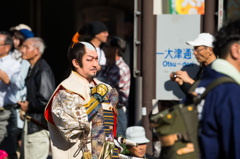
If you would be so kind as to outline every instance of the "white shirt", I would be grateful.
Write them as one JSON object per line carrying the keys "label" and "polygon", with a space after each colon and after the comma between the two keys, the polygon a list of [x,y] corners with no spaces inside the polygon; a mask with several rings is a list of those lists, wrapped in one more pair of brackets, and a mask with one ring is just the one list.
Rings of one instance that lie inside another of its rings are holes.
{"label": "white shirt", "polygon": [[25,101],[26,99],[27,89],[25,85],[25,79],[27,76],[30,65],[30,63],[28,61],[24,60],[23,59],[20,63],[21,67],[20,71],[20,75],[17,77],[15,76],[11,78],[11,82],[15,83],[18,87],[18,91],[16,97],[18,100],[22,100]]}
{"label": "white shirt", "polygon": [[[16,84],[17,83],[15,83],[11,81],[9,85],[6,85],[1,79],[0,82],[0,107],[3,107],[4,105],[15,104],[17,101],[16,96],[17,90],[18,92],[18,88]],[[9,55],[2,57],[0,60],[0,69],[6,73],[8,73],[7,74],[9,78],[10,79],[14,77],[18,77],[20,73],[20,67],[21,69],[20,63],[13,59],[12,59],[10,55]]]}
{"label": "white shirt", "polygon": [[99,60],[98,60],[100,65],[105,65],[106,63],[106,59],[104,51],[98,47],[96,48]]}
{"label": "white shirt", "polygon": [[[21,60],[20,65],[21,65],[20,74],[18,77],[15,77],[15,76],[11,78],[11,82],[15,83],[18,87],[18,90],[16,96],[15,96],[17,101],[21,101],[19,100],[25,101],[26,99],[27,89],[25,85],[25,79],[27,75],[30,65],[30,63],[29,62],[25,60]],[[17,122],[18,128],[23,128],[24,124],[23,120],[20,117],[20,111],[21,110],[17,109]]]}

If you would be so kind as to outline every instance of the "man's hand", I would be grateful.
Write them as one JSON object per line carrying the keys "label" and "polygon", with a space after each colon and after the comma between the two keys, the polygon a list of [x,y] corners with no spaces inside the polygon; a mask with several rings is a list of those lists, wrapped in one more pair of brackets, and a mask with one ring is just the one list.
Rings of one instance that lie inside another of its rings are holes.
{"label": "man's hand", "polygon": [[176,72],[176,76],[181,79],[184,81],[182,82],[188,83],[192,85],[194,82],[194,80],[193,79],[189,77],[188,73],[185,71],[180,71],[180,70]]}
{"label": "man's hand", "polygon": [[21,110],[23,110],[25,113],[27,111],[29,102],[27,101],[22,102],[18,101],[19,106],[20,104]]}
{"label": "man's hand", "polygon": [[193,79],[189,77],[188,73],[186,71],[182,71],[180,70],[174,73],[171,73],[170,76],[171,80],[176,82],[180,85],[184,84],[182,83],[184,82],[192,85],[194,82],[194,80]]}
{"label": "man's hand", "polygon": [[175,82],[176,82],[180,85],[184,84],[183,83],[183,80],[181,78],[177,77],[176,72],[172,72],[170,75],[170,79]]}

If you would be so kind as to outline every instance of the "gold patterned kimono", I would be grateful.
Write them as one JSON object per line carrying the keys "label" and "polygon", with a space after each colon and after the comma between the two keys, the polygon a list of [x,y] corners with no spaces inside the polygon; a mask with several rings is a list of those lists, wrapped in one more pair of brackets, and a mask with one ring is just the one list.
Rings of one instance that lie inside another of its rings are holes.
{"label": "gold patterned kimono", "polygon": [[[95,86],[101,82],[95,79],[90,83],[76,72],[72,71],[69,77],[62,82],[55,91],[48,103],[45,110],[45,116],[47,120],[50,134],[52,155],[53,159],[71,159],[82,158],[84,152],[79,150],[85,134],[85,132],[90,132],[88,135],[87,147],[89,151],[92,151],[92,143],[93,143],[91,134],[92,126],[92,122],[88,122],[88,115],[84,106],[87,104],[91,97],[90,88]],[[104,135],[101,140],[105,140],[104,137],[111,134],[111,127],[115,133],[116,131],[116,115],[113,108],[112,104],[108,103],[102,103],[100,111],[103,115],[104,119],[102,124],[104,125]],[[117,148],[115,148],[112,158],[118,158]],[[107,85],[109,90],[113,89],[108,85]]]}

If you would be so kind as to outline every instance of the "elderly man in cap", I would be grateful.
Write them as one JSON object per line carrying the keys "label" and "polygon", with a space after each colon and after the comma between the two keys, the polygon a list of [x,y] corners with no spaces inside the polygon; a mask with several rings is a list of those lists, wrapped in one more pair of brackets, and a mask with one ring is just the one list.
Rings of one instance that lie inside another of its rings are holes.
{"label": "elderly man in cap", "polygon": [[130,152],[130,156],[120,155],[120,158],[124,159],[131,158],[146,158],[146,155],[147,143],[151,142],[146,138],[145,133],[145,129],[141,126],[131,126],[126,129],[126,138],[131,141],[138,143],[138,147],[134,146],[127,145],[127,148]]}
{"label": "elderly man in cap", "polygon": [[193,51],[195,56],[197,60],[200,64],[200,69],[196,77],[193,79],[190,77],[189,76],[187,72],[185,71],[178,70],[177,72],[173,73],[170,74],[170,76],[171,80],[177,82],[183,92],[187,94],[188,91],[191,86],[195,81],[195,80],[199,79],[203,69],[210,66],[212,62],[216,59],[216,56],[213,51],[213,44],[214,38],[211,34],[207,33],[201,33],[195,40],[191,41],[187,41],[186,44],[193,46]]}

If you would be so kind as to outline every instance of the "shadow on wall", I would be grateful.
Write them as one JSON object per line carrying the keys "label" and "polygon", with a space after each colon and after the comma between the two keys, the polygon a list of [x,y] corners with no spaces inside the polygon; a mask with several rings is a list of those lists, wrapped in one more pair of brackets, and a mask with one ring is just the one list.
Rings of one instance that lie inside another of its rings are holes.
{"label": "shadow on wall", "polygon": [[[169,78],[169,80],[165,82],[164,86],[165,90],[170,91],[172,91],[174,95],[180,99],[182,99],[185,95],[176,82],[172,81]],[[199,65],[195,64],[190,64],[192,65],[187,65],[181,68],[181,71],[186,71],[190,77],[194,79],[196,76],[199,70]]]}

